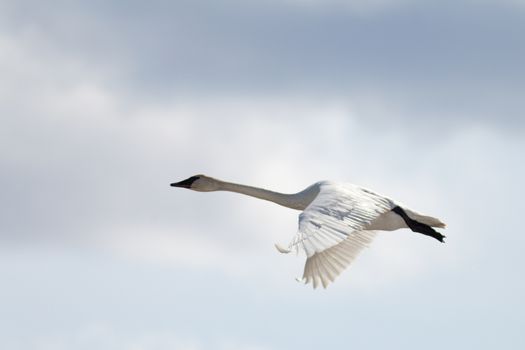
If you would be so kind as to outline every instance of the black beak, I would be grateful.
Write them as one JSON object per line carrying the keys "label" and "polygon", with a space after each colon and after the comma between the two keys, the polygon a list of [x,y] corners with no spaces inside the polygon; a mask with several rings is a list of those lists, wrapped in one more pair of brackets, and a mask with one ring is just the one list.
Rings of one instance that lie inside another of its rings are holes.
{"label": "black beak", "polygon": [[191,188],[191,186],[195,180],[196,180],[200,177],[194,176],[182,181],[174,183],[171,183],[170,186],[175,187],[187,188],[187,189]]}

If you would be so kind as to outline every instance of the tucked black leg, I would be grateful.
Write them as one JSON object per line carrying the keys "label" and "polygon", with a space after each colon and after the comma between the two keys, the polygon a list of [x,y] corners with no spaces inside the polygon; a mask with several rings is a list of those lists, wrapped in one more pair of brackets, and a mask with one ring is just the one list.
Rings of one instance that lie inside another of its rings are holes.
{"label": "tucked black leg", "polygon": [[392,209],[392,211],[401,216],[407,225],[412,231],[424,234],[425,235],[430,236],[436,239],[441,242],[445,242],[444,241],[445,236],[438,232],[428,225],[422,223],[415,220],[411,219],[401,207],[397,206]]}

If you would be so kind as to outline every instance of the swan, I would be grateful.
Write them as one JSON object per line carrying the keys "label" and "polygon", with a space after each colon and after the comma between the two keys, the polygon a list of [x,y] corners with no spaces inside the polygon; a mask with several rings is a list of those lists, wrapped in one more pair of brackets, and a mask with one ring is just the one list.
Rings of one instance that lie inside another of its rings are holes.
{"label": "swan", "polygon": [[274,244],[278,251],[284,253],[303,251],[307,257],[302,278],[297,279],[306,284],[312,283],[314,289],[321,285],[325,288],[339,276],[343,270],[347,268],[363,248],[369,245],[378,231],[391,231],[404,228],[432,237],[443,243],[445,236],[433,229],[433,227],[444,228],[445,224],[437,218],[421,214],[389,198],[353,184],[328,181],[320,181],[295,194],[284,194],[260,188],[223,181],[204,175],[196,175],[182,181],[171,183],[170,186],[189,189],[200,192],[223,191],[234,192],[273,202],[285,207],[302,211],[299,215],[299,230],[287,246]]}

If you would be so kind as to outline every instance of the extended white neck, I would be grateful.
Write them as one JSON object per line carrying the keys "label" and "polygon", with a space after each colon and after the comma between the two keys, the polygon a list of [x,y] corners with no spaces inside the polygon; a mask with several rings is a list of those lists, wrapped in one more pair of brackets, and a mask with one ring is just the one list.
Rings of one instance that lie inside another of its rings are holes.
{"label": "extended white neck", "polygon": [[269,201],[292,209],[303,210],[312,202],[319,192],[318,187],[312,186],[309,187],[303,191],[293,194],[284,194],[260,188],[238,184],[221,181],[219,181],[219,191],[225,191],[234,192]]}

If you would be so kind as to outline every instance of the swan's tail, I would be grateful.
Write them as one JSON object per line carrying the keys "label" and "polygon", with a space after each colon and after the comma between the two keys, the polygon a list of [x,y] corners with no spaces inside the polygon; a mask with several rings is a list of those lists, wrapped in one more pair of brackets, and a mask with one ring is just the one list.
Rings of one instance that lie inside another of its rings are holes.
{"label": "swan's tail", "polygon": [[403,208],[407,215],[412,219],[420,223],[433,227],[441,228],[445,228],[447,224],[443,223],[440,219],[434,217],[421,214],[416,212],[409,209]]}

